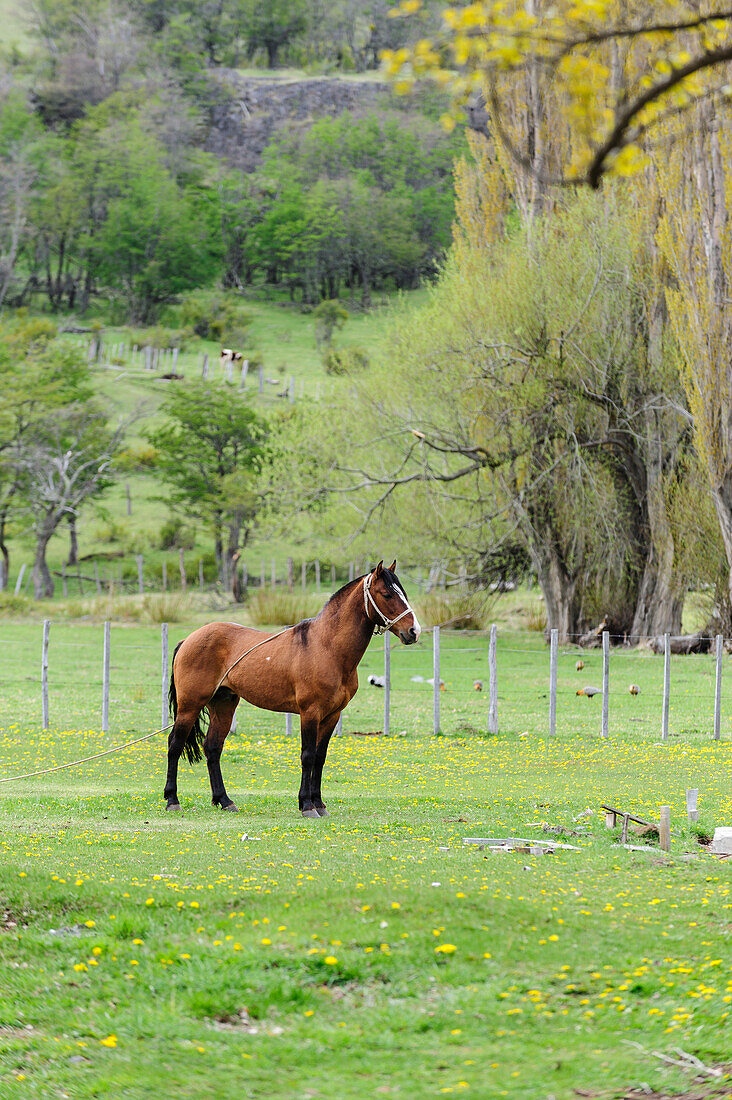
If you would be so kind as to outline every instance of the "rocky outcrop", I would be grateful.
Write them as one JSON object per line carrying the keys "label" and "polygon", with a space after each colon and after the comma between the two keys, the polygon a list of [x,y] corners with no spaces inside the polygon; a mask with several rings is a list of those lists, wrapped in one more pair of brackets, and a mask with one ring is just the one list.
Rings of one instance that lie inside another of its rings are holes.
{"label": "rocky outcrop", "polygon": [[211,123],[205,144],[206,149],[246,172],[254,170],[259,164],[263,150],[277,131],[287,127],[307,127],[320,117],[338,115],[345,111],[366,114],[383,104],[388,94],[387,84],[344,78],[313,78],[300,80],[274,79],[269,75],[261,77],[244,77],[234,70],[219,70],[210,76],[219,86],[218,102],[211,109]]}

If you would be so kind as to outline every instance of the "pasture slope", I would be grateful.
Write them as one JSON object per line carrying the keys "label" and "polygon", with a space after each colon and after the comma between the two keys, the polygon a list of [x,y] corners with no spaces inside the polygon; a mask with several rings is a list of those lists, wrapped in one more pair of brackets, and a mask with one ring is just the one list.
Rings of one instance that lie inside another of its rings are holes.
{"label": "pasture slope", "polygon": [[[364,686],[345,717],[346,734],[332,743],[323,786],[333,817],[316,822],[297,817],[298,738],[286,738],[281,717],[245,712],[224,753],[224,778],[243,812],[228,816],[210,806],[205,768],[181,769],[182,816],[163,812],[164,738],[82,767],[0,787],[0,1098],[8,1097],[253,1097],[302,1098],[420,1097],[602,1098],[649,1095],[732,1096],[732,869],[700,849],[685,823],[684,788],[699,786],[703,824],[732,822],[732,743],[726,718],[721,743],[708,740],[708,661],[673,665],[680,691],[669,744],[656,745],[660,660],[635,657],[633,677],[644,689],[638,700],[618,694],[610,741],[600,742],[594,701],[573,696],[573,653],[560,662],[560,719],[555,740],[546,738],[546,656],[537,637],[507,639],[500,658],[502,733],[486,735],[487,694],[472,691],[473,678],[487,663],[483,637],[443,635],[443,649],[454,652],[443,697],[444,736],[432,735],[430,690],[410,677],[431,672],[429,647],[394,651],[394,737],[353,736],[380,728],[381,694]],[[107,736],[98,731],[98,687],[86,647],[97,646],[98,626],[56,627],[51,683],[52,729],[41,731],[35,679],[38,627],[2,626],[8,662],[0,689],[0,778],[84,756],[157,727],[160,710],[160,655],[141,626],[113,631],[112,728]],[[566,838],[581,849],[542,857],[488,854],[463,845],[463,836],[542,835],[540,821],[577,831],[573,817],[610,796],[651,816],[670,803],[674,836],[672,855],[621,850],[597,813],[586,818],[588,832]],[[724,1075],[702,1078],[658,1058],[678,1047]],[[377,642],[368,652],[362,678],[381,667]],[[631,708],[646,695],[651,701],[640,723]]]}

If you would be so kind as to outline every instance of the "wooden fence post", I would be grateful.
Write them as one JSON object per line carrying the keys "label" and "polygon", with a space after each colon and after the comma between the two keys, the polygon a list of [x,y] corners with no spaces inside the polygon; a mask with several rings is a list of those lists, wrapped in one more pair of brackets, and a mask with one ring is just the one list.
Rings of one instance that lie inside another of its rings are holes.
{"label": "wooden fence post", "polygon": [[383,732],[384,736],[389,736],[390,728],[390,632],[387,630],[384,635],[384,719]]}
{"label": "wooden fence post", "polygon": [[161,731],[168,723],[168,623],[161,623],[161,658],[162,680],[162,700],[161,723]]}
{"label": "wooden fence post", "polygon": [[434,735],[439,734],[440,730],[440,630],[439,626],[433,626],[433,731]]}
{"label": "wooden fence post", "polygon": [[286,564],[286,570],[287,586],[289,591],[292,592],[294,587],[294,565],[293,558],[288,556]]}
{"label": "wooden fence post", "polygon": [[258,391],[261,396],[264,391],[264,368],[263,364],[260,364],[258,370]]}
{"label": "wooden fence post", "polygon": [[609,731],[609,651],[609,631],[602,631],[603,660],[602,705],[601,730],[601,738],[607,739]]}
{"label": "wooden fence post", "polygon": [[109,729],[109,705],[110,683],[110,659],[111,637],[111,623],[105,620],[104,627],[103,658],[103,688],[102,711],[102,732],[106,733]]}
{"label": "wooden fence post", "polygon": [[43,620],[41,675],[43,730],[45,731],[49,729],[49,708],[48,685],[48,659],[50,628],[50,620]]}
{"label": "wooden fence post", "polygon": [[202,559],[199,559],[198,564],[199,587],[202,592],[204,589],[204,570],[203,563]]}
{"label": "wooden fence post", "polygon": [[668,632],[664,634],[664,671],[663,694],[662,721],[661,739],[665,741],[668,737],[669,711],[670,685],[670,635]]}
{"label": "wooden fence post", "polygon": [[276,563],[275,559],[271,559],[271,586],[273,589],[276,588],[277,580],[277,570]]}
{"label": "wooden fence post", "polygon": [[721,697],[722,673],[723,635],[717,635],[716,640],[716,666],[715,689],[714,728],[714,739],[719,741],[721,726]]}
{"label": "wooden fence post", "polygon": [[26,564],[22,562],[20,569],[16,582],[14,592],[15,595],[18,595],[21,589],[22,583],[26,568]]}
{"label": "wooden fence post", "polygon": [[489,707],[488,726],[490,734],[496,734],[498,729],[497,686],[497,626],[494,622],[490,629],[489,654]]}
{"label": "wooden fence post", "polygon": [[164,592],[167,591],[167,562],[163,559],[162,566],[162,588]]}
{"label": "wooden fence post", "polygon": [[240,382],[239,389],[243,391],[246,387],[246,383],[249,365],[249,360],[245,359],[242,364]]}
{"label": "wooden fence post", "polygon": [[143,561],[143,555],[139,554],[136,557],[138,576],[138,590],[141,595],[144,591]]}
{"label": "wooden fence post", "polygon": [[306,591],[307,575],[307,564],[304,560],[301,565],[301,583],[302,591]]}
{"label": "wooden fence post", "polygon": [[692,824],[698,821],[698,789],[686,789],[686,801],[687,815],[689,824]]}
{"label": "wooden fence post", "polygon": [[95,559],[94,564],[94,573],[96,590],[97,594],[102,594],[102,588],[97,561]]}
{"label": "wooden fence post", "polygon": [[66,563],[62,561],[61,573],[62,571],[62,587],[64,598],[68,597],[68,586],[66,572]]}
{"label": "wooden fence post", "polygon": [[659,823],[659,846],[665,851],[670,851],[671,846],[670,825],[670,806],[663,806],[660,808]]}
{"label": "wooden fence post", "polygon": [[260,585],[261,589],[264,589],[266,585],[266,563],[264,559],[261,560],[260,579]]}
{"label": "wooden fence post", "polygon": [[334,564],[331,564],[330,570],[331,584],[332,589],[335,590],[336,586],[336,568]]}
{"label": "wooden fence post", "polygon": [[355,564],[352,560],[349,564],[349,568],[348,579],[351,583],[355,578]]}
{"label": "wooden fence post", "polygon": [[179,569],[181,580],[181,587],[182,591],[187,591],[187,581],[184,556],[184,550],[181,546],[179,549]]}
{"label": "wooden fence post", "polygon": [[208,354],[204,352],[202,360],[202,380],[207,380],[208,376],[209,366],[209,361]]}
{"label": "wooden fence post", "polygon": [[319,559],[316,559],[315,564],[316,590],[319,594],[321,590],[321,576],[320,563]]}
{"label": "wooden fence post", "polygon": [[550,636],[550,696],[549,719],[549,736],[554,737],[556,733],[556,712],[557,690],[557,668],[558,646],[558,628],[552,628]]}

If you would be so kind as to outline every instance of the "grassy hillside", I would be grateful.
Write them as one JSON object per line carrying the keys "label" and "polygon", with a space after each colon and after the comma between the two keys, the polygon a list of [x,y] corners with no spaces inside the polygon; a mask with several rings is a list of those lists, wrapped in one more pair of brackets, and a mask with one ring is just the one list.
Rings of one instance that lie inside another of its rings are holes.
{"label": "grassy hillside", "polygon": [[[82,559],[98,558],[101,578],[117,577],[122,566],[127,577],[135,576],[134,554],[144,553],[148,579],[162,580],[162,562],[166,561],[170,583],[178,583],[178,551],[163,551],[160,546],[160,529],[169,515],[164,490],[154,472],[123,475],[100,500],[83,511],[79,524],[79,552]],[[264,395],[258,394],[258,372],[252,368],[245,389],[252,403],[266,415],[288,400],[281,395],[293,377],[295,400],[313,402],[343,381],[326,373],[316,341],[314,316],[288,303],[248,300],[244,307],[252,322],[242,352],[262,358],[266,381]],[[143,443],[145,430],[160,422],[159,407],[170,385],[158,371],[146,371],[140,357],[127,353],[118,363],[101,365],[94,370],[95,390],[117,417],[135,417],[129,431],[129,444]],[[380,354],[389,324],[389,303],[387,299],[370,312],[354,311],[334,339],[338,345],[363,348],[373,359]],[[287,555],[312,558],[313,550],[255,535],[246,551],[251,573],[259,575],[261,559],[266,558],[268,578],[273,557],[281,577]],[[200,379],[203,353],[209,356],[210,377],[224,385],[224,377],[219,368],[220,343],[193,338],[179,355],[177,369],[185,378]],[[196,502],[192,502],[188,524],[195,536],[194,545],[186,552],[192,577],[197,576],[198,560],[204,557],[210,570],[212,547],[208,534],[196,520]],[[20,532],[11,541],[11,587],[23,562],[31,566],[33,542],[29,535]],[[105,347],[123,343],[129,348],[142,333],[125,327],[108,326],[101,331]],[[63,526],[51,542],[48,558],[51,569],[59,572],[68,552],[68,536]],[[68,335],[63,338],[85,355],[90,336]],[[428,292],[419,290],[403,297],[417,304]],[[76,581],[69,582],[69,593],[76,595],[79,587]],[[80,568],[83,576],[91,576],[91,564]],[[94,586],[82,581],[83,592],[88,594]],[[23,589],[30,592],[29,567]],[[127,515],[128,487],[132,513]]]}

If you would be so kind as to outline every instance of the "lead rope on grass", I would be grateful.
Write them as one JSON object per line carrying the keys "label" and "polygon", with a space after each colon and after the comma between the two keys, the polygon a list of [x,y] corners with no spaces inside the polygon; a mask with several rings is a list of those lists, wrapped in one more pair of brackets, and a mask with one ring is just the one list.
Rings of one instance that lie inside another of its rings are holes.
{"label": "lead rope on grass", "polygon": [[142,737],[104,751],[78,760],[48,768],[24,774],[0,779],[0,783],[6,783],[70,768],[86,762],[101,758],[147,740],[160,733],[164,732],[172,727],[174,723],[172,722],[167,725]]}

